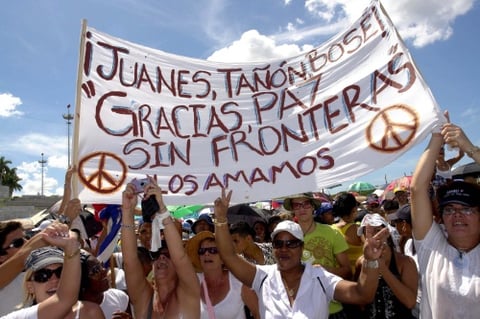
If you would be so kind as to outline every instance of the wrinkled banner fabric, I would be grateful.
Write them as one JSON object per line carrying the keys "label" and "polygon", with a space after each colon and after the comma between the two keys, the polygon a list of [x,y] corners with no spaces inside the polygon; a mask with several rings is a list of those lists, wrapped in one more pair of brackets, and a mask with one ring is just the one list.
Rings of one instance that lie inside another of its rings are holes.
{"label": "wrinkled banner fabric", "polygon": [[165,201],[170,205],[197,204],[211,204],[224,187],[234,190],[232,202],[253,202],[305,191],[316,191],[368,173],[389,164],[426,137],[441,120],[440,110],[408,51],[379,1],[372,1],[355,23],[317,48],[290,58],[253,63],[218,63],[170,54],[108,35],[89,27],[84,28],[78,103],[76,107],[74,156],[79,170],[78,194],[83,203],[121,203],[121,192],[131,179],[153,175],[165,193]]}

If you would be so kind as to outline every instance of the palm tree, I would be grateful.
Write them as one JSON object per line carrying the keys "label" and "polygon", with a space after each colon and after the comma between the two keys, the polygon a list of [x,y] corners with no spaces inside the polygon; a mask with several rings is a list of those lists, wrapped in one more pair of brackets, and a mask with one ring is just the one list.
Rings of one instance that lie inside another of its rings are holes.
{"label": "palm tree", "polygon": [[21,191],[23,187],[18,183],[22,180],[18,176],[16,172],[16,168],[11,169],[8,165],[13,163],[9,160],[6,160],[4,156],[0,156],[0,181],[2,185],[9,187],[9,197],[11,198],[15,190]]}
{"label": "palm tree", "polygon": [[10,163],[11,164],[13,163],[9,160],[6,160],[4,156],[1,156],[0,159],[0,181],[4,180],[3,179],[3,177],[10,168],[9,167]]}
{"label": "palm tree", "polygon": [[9,169],[2,179],[2,184],[8,187],[9,187],[9,197],[11,198],[13,194],[13,192],[17,190],[18,191],[22,190],[23,187],[19,183],[21,180],[16,173],[16,168],[12,168],[14,169]]}

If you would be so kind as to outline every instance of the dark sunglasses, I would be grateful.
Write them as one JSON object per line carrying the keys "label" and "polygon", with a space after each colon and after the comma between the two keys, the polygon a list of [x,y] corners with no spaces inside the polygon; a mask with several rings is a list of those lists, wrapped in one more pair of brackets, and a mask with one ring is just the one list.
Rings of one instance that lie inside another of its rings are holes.
{"label": "dark sunglasses", "polygon": [[291,206],[293,210],[303,209],[307,209],[312,208],[312,203],[309,201],[306,201],[302,202],[293,202],[292,201]]}
{"label": "dark sunglasses", "polygon": [[25,239],[23,238],[16,238],[18,239],[14,239],[7,247],[1,249],[0,252],[0,256],[4,256],[8,254],[7,250],[8,250],[12,248],[18,248],[22,247],[25,242]]}
{"label": "dark sunglasses", "polygon": [[53,270],[49,269],[41,269],[33,273],[33,280],[38,283],[44,283],[48,281],[52,276],[54,273],[59,280],[60,278],[63,267],[61,266]]}
{"label": "dark sunglasses", "polygon": [[156,260],[162,255],[169,259],[170,259],[170,255],[168,251],[169,250],[159,250],[155,252],[151,251],[149,251],[149,255],[151,260],[154,261]]}
{"label": "dark sunglasses", "polygon": [[286,246],[286,247],[291,249],[300,247],[301,246],[303,242],[302,241],[298,239],[288,240],[281,240],[277,239],[277,240],[272,241],[272,246],[274,249],[278,249],[282,248]]}
{"label": "dark sunglasses", "polygon": [[207,251],[210,254],[218,254],[218,250],[217,247],[207,247],[205,248],[199,248],[198,250],[198,254],[200,255],[204,255]]}

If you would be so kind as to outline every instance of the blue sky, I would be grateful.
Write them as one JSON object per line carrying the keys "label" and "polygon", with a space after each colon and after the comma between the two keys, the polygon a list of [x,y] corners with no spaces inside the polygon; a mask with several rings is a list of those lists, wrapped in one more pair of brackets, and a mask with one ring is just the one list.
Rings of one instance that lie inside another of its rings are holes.
{"label": "blue sky", "polygon": [[[67,105],[75,103],[81,20],[86,18],[89,26],[113,36],[175,54],[204,59],[229,62],[259,61],[295,55],[306,49],[318,46],[358,17],[370,0],[194,0],[161,1],[149,0],[108,0],[98,1],[27,0],[3,2],[0,14],[0,155],[11,161],[22,179],[23,191],[17,195],[41,193],[41,152],[47,162],[44,171],[44,195],[62,194],[64,174],[67,164],[67,125],[61,114],[67,114]],[[476,146],[480,144],[479,80],[480,68],[478,57],[480,46],[477,33],[480,28],[479,0],[440,1],[436,0],[397,0],[382,2],[410,50],[415,61],[441,108],[449,110],[452,122],[460,124]],[[378,185],[413,171],[417,160],[427,141],[424,141],[391,164],[374,172],[357,179]],[[352,181],[346,181],[329,192],[345,190]],[[466,157],[459,164],[469,163],[470,159]],[[447,152],[447,157],[454,156],[453,152]]]}

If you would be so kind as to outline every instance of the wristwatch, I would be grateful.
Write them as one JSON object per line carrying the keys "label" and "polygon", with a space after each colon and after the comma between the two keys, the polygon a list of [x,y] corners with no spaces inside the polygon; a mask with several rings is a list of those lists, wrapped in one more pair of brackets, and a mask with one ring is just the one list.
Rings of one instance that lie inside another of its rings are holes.
{"label": "wristwatch", "polygon": [[70,225],[71,222],[69,217],[65,215],[62,214],[57,216],[57,220],[62,223],[68,225]]}
{"label": "wristwatch", "polygon": [[365,258],[364,263],[365,268],[373,269],[377,269],[379,268],[379,264],[378,260],[366,260]]}

